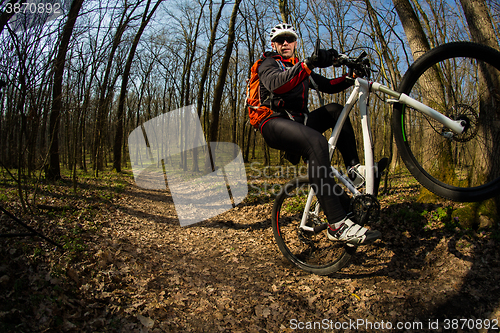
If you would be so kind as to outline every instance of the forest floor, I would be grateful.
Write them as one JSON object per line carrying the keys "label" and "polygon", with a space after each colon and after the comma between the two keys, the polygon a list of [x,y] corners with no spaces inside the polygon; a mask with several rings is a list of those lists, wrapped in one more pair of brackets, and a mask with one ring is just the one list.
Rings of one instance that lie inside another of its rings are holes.
{"label": "forest floor", "polygon": [[[295,331],[348,332],[384,331],[389,332],[483,332],[498,331],[500,315],[500,253],[498,230],[464,231],[445,217],[447,210],[458,205],[447,201],[430,204],[414,203],[419,187],[410,182],[394,182],[388,194],[380,197],[381,218],[370,225],[381,231],[383,236],[373,244],[360,247],[347,266],[332,276],[319,276],[307,273],[290,264],[279,251],[274,240],[270,220],[273,198],[269,193],[252,194],[236,208],[209,220],[187,227],[179,226],[173,201],[168,191],[138,189],[129,174],[99,179],[80,178],[77,192],[73,193],[71,180],[42,185],[38,190],[38,210],[29,214],[22,214],[13,183],[1,183],[0,203],[35,228],[64,245],[64,252],[39,238],[0,238],[0,332],[291,332]],[[4,214],[0,214],[0,233],[23,230]]]}

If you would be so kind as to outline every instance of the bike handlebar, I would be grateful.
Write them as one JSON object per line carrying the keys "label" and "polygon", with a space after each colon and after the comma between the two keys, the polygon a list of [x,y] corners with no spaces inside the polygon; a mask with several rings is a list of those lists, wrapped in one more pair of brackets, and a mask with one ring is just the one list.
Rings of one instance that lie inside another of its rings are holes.
{"label": "bike handlebar", "polygon": [[[347,55],[343,54],[339,54],[337,50],[332,49],[334,54],[333,65],[334,67],[338,67],[345,66],[349,68],[349,72],[348,75],[352,78],[354,73],[358,76],[365,77],[369,78],[372,71],[369,59],[365,57],[369,55],[364,51],[356,58],[352,58]],[[315,45],[314,55],[317,55],[319,53],[320,45],[320,41],[318,38]]]}
{"label": "bike handlebar", "polygon": [[364,51],[356,58],[352,58],[344,54],[340,54],[334,61],[334,66],[336,67],[345,66],[349,68],[349,76],[352,77],[354,72],[358,76],[365,77],[369,77],[371,72],[370,62],[368,58],[365,58],[369,55]]}

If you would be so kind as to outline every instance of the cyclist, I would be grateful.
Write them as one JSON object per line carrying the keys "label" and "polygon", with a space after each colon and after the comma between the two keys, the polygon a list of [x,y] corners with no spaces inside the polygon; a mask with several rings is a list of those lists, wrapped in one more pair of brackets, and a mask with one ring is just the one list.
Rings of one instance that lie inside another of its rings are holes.
{"label": "cyclist", "polygon": [[[270,33],[272,52],[265,52],[266,57],[259,68],[260,93],[261,103],[269,107],[274,112],[260,123],[259,128],[267,144],[272,148],[285,151],[289,160],[296,165],[301,156],[309,162],[308,177],[329,222],[328,239],[344,241],[356,245],[371,243],[382,235],[379,231],[367,229],[353,222],[347,215],[335,191],[335,181],[331,173],[327,139],[321,133],[333,127],[342,110],[342,105],[331,103],[311,112],[307,108],[310,79],[311,77],[320,91],[327,93],[339,93],[354,84],[345,75],[335,79],[329,79],[311,71],[316,67],[321,68],[332,66],[336,52],[332,49],[322,50],[301,62],[295,56],[298,35],[291,25],[283,23],[272,28]],[[354,177],[360,164],[352,125],[348,119],[342,129],[338,142],[338,146],[347,168]],[[380,170],[384,167],[380,161],[379,166]]]}

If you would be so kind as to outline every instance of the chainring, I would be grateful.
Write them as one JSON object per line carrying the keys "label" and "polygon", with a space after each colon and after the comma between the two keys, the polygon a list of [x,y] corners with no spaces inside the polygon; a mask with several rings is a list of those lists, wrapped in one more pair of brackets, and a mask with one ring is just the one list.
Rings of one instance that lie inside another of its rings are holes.
{"label": "chainring", "polygon": [[351,205],[353,216],[357,223],[361,225],[365,224],[369,221],[373,222],[378,220],[380,215],[380,204],[376,197],[372,195],[368,194],[363,194],[365,195],[360,195],[353,198]]}

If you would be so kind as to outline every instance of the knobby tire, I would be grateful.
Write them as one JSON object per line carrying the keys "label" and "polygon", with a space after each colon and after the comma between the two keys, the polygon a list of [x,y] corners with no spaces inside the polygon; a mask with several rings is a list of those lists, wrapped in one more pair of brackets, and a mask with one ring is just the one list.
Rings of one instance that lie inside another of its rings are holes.
{"label": "knobby tire", "polygon": [[398,103],[394,105],[393,124],[396,144],[403,160],[411,174],[426,188],[437,195],[454,201],[469,202],[481,201],[499,195],[500,191],[500,52],[486,46],[469,42],[456,42],[439,46],[422,55],[405,73],[398,90],[448,116],[453,119],[465,120],[468,126],[464,134],[454,135],[452,139],[441,133],[452,133],[438,122],[407,106]]}
{"label": "knobby tire", "polygon": [[[272,227],[274,236],[279,249],[285,257],[289,261],[303,270],[309,272],[319,275],[329,275],[336,272],[346,265],[349,260],[356,249],[346,245],[342,242],[337,242],[329,240],[325,230],[318,233],[304,231],[299,228],[310,188],[308,177],[300,177],[291,181],[285,185],[277,196],[275,200],[272,212]],[[308,213],[307,225],[312,227],[322,223],[326,223],[326,218],[321,208],[318,214]],[[311,208],[312,211],[318,202],[315,196]]]}

